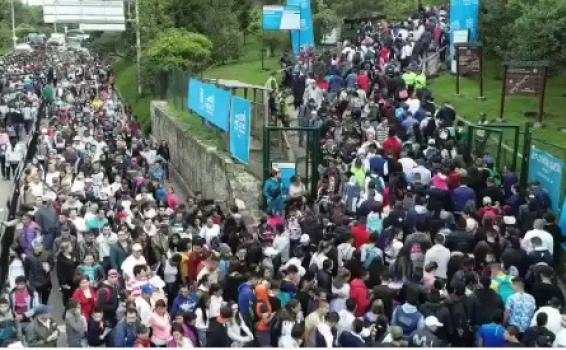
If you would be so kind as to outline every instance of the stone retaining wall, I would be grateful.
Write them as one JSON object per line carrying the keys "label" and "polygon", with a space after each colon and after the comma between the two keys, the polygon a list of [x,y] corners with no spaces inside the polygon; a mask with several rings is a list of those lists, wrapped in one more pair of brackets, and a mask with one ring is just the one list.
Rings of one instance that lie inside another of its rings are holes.
{"label": "stone retaining wall", "polygon": [[261,197],[261,181],[245,170],[244,166],[235,162],[226,153],[219,151],[214,147],[209,146],[196,138],[169,110],[167,101],[151,101],[151,114],[152,136],[158,140],[167,140],[169,144],[171,160],[170,169],[175,180],[187,193],[202,192],[204,198],[218,200],[225,207],[236,204],[240,207],[240,211],[245,217],[247,224],[254,223],[260,214],[259,208]]}

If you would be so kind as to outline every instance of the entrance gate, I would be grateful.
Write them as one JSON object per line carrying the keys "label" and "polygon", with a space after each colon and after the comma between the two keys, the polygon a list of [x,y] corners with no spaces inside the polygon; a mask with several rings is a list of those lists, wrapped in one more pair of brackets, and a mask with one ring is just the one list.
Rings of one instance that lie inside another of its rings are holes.
{"label": "entrance gate", "polygon": [[[317,186],[319,179],[319,165],[321,160],[320,141],[320,129],[309,127],[290,127],[264,126],[263,149],[263,179],[264,183],[271,175],[271,172],[274,166],[279,166],[283,180],[285,185],[288,186],[290,177],[294,175],[299,175],[312,198],[316,198]],[[297,139],[304,141],[299,144]]]}

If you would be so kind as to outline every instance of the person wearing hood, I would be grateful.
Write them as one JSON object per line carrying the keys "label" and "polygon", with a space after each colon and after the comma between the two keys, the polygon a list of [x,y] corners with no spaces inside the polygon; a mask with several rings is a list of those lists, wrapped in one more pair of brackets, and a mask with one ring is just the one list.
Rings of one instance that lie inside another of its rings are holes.
{"label": "person wearing hood", "polygon": [[425,325],[424,320],[425,320],[421,312],[419,312],[416,306],[418,301],[416,296],[409,294],[405,303],[401,305],[397,306],[393,312],[391,320],[391,325],[395,326],[399,326],[403,331],[403,336],[405,339],[409,339],[410,335],[417,330],[424,328]]}

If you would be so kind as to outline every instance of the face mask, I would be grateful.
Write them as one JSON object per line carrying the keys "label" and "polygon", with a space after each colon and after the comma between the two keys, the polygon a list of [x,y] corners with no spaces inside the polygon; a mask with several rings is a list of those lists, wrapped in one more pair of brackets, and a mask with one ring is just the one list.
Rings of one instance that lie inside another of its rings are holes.
{"label": "face mask", "polygon": [[8,312],[10,308],[8,307],[10,306],[6,306],[2,305],[4,306],[0,306],[0,313],[4,314]]}

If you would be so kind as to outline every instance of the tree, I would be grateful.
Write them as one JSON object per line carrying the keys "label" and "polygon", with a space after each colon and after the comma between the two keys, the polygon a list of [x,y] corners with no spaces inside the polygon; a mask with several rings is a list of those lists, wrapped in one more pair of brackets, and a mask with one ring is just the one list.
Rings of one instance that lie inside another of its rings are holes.
{"label": "tree", "polygon": [[376,13],[382,13],[384,0],[335,0],[329,4],[336,12],[340,17],[345,18],[350,18],[357,17],[361,15],[366,16],[370,16]]}
{"label": "tree", "polygon": [[166,8],[172,19],[175,27],[184,29],[206,35],[213,42],[213,59],[221,63],[229,59],[239,57],[242,47],[241,42],[239,25],[237,15],[234,11],[234,6],[235,0],[160,0],[167,3]]}
{"label": "tree", "polygon": [[213,45],[211,41],[205,36],[201,34],[189,32],[178,28],[169,28],[158,35],[151,43],[146,51],[147,60],[164,70],[169,70],[177,68],[197,73],[202,72],[210,64]]}
{"label": "tree", "polygon": [[314,26],[315,40],[318,43],[320,43],[324,37],[324,35],[330,34],[339,24],[339,19],[336,13],[333,9],[328,8],[324,8],[315,13],[313,17]]}
{"label": "tree", "polygon": [[519,1],[515,1],[511,1],[510,6],[515,8],[522,14],[510,25],[513,36],[509,43],[509,49],[506,58],[510,59],[527,60],[547,60],[556,67],[566,62],[566,2],[562,0]]}
{"label": "tree", "polygon": [[234,5],[234,12],[237,13],[237,19],[240,32],[243,34],[243,39],[245,45],[246,42],[246,37],[258,31],[260,27],[260,19],[261,13],[260,9],[256,7],[253,0],[235,0]]}
{"label": "tree", "polygon": [[152,91],[156,95],[163,96],[167,85],[167,77],[169,72],[176,70],[188,71],[192,73],[199,73],[203,71],[210,65],[213,47],[212,42],[204,35],[175,28],[169,28],[160,33],[156,37],[149,45],[145,51],[143,63],[143,79],[142,83]]}

